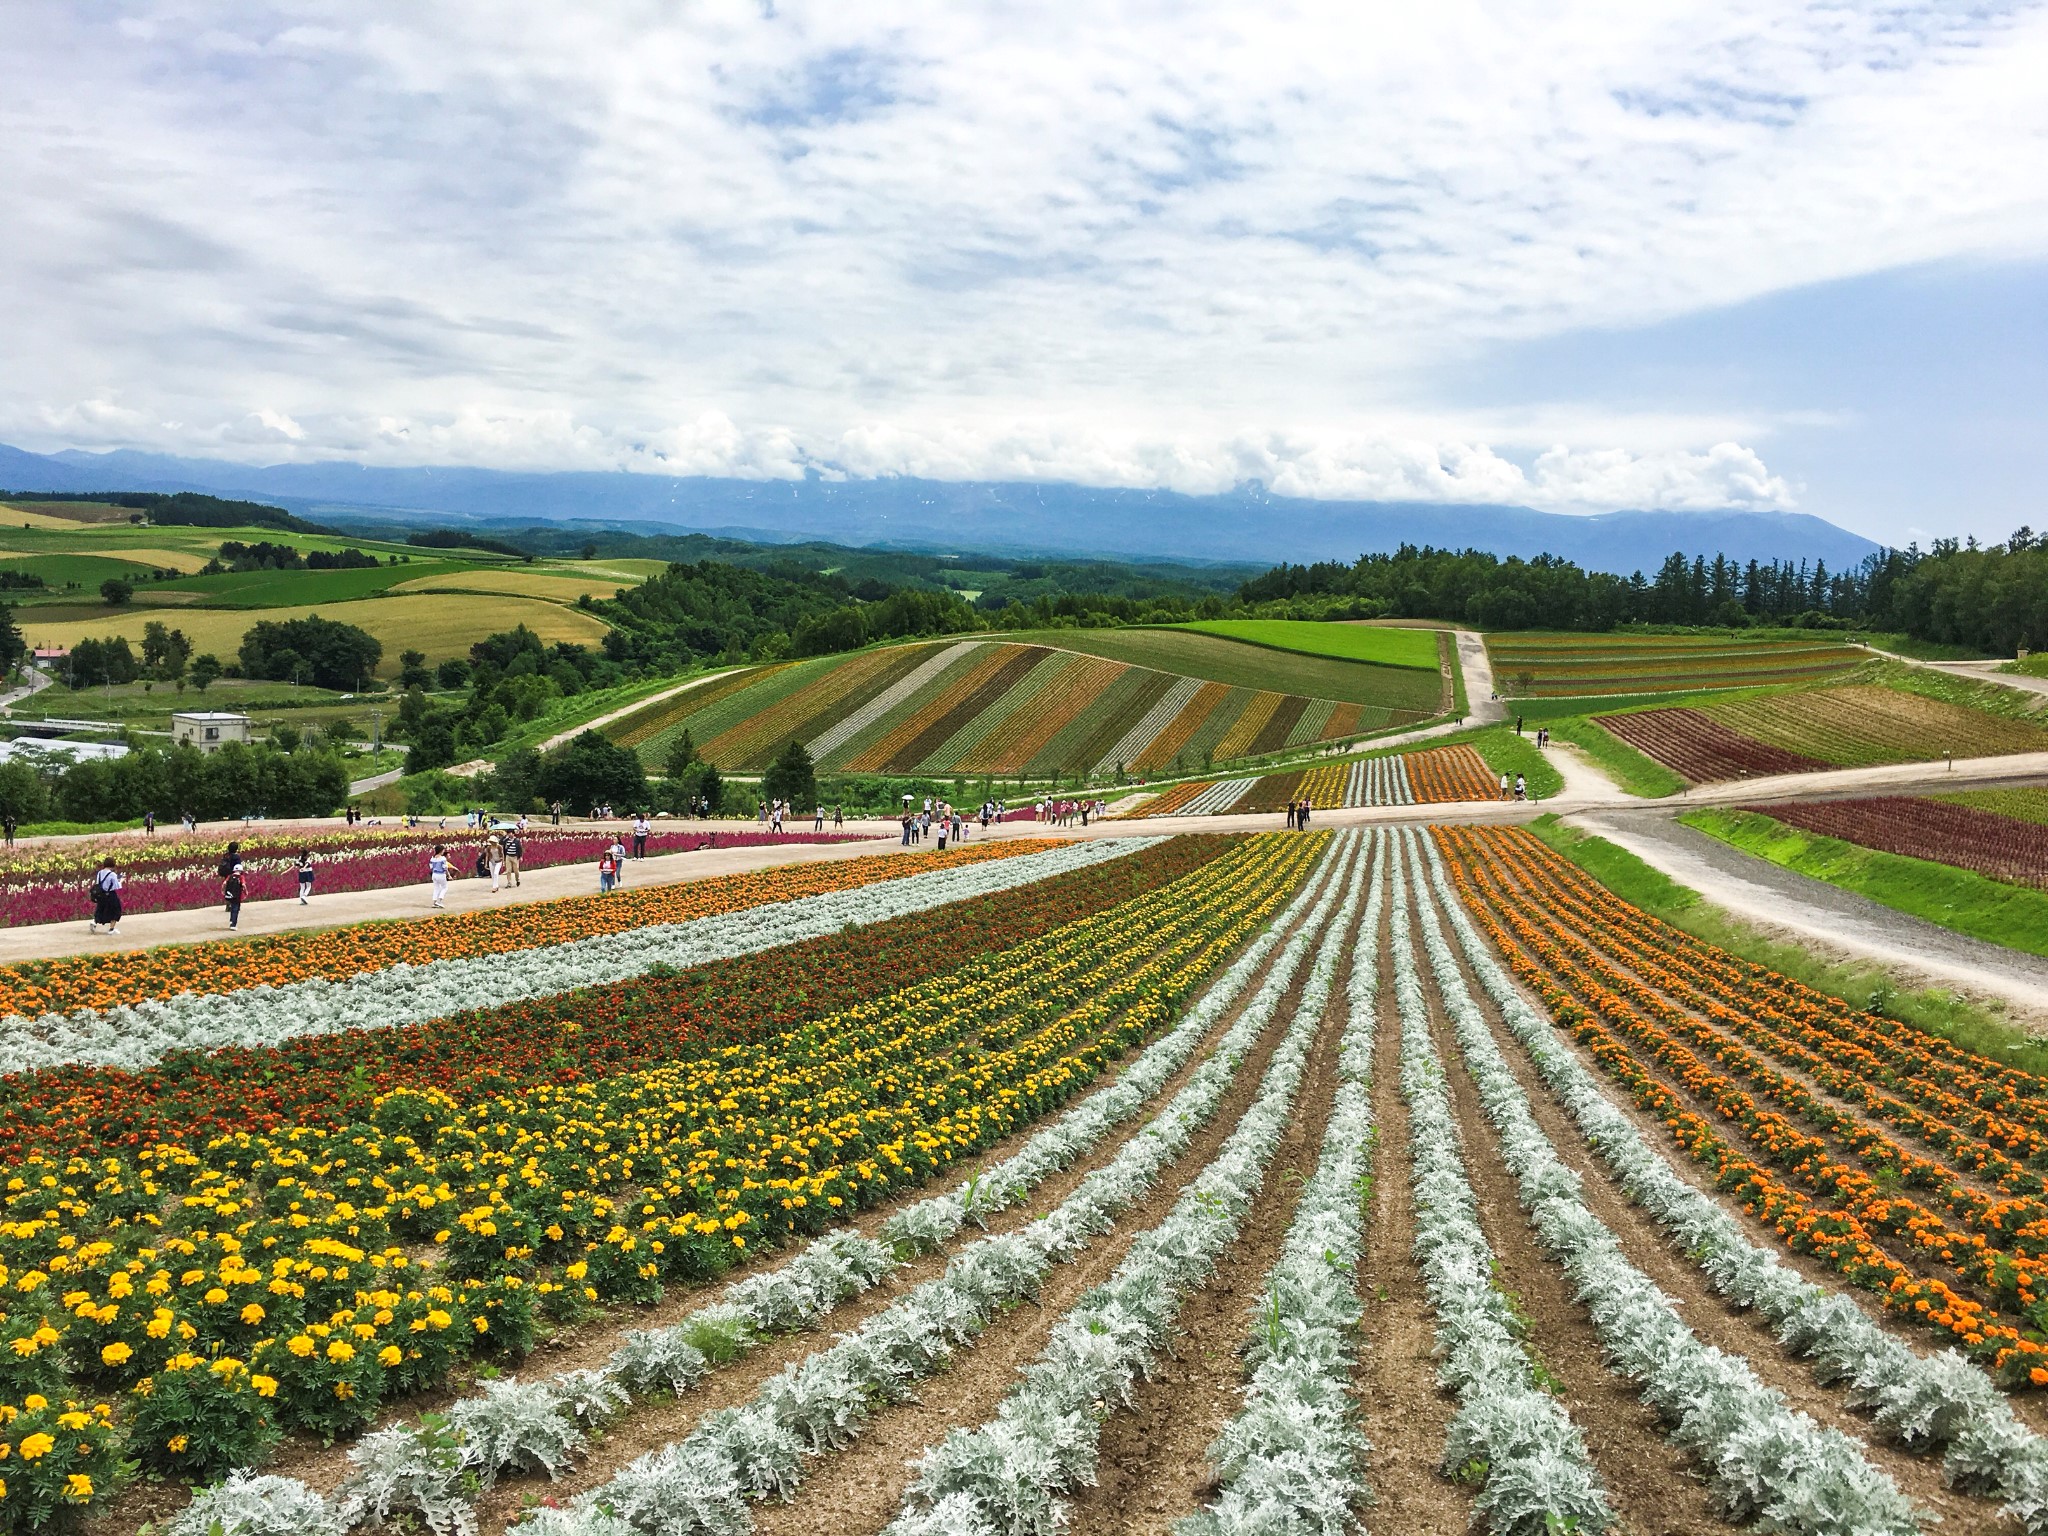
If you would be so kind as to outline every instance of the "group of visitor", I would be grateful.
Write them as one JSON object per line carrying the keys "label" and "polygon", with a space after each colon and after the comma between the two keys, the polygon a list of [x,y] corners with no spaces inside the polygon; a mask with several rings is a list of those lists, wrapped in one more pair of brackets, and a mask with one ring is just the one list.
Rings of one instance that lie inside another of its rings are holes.
{"label": "group of visitor", "polygon": [[1035,808],[1035,820],[1057,827],[1087,826],[1091,818],[1100,820],[1106,805],[1102,800],[1059,800],[1048,798],[1039,801]]}
{"label": "group of visitor", "polygon": [[1308,830],[1313,801],[1306,797],[1296,800],[1290,800],[1286,808],[1287,826],[1289,830]]}
{"label": "group of visitor", "polygon": [[925,837],[935,835],[937,850],[943,853],[950,842],[957,844],[963,842],[972,821],[949,803],[926,797],[921,808],[907,802],[900,819],[902,846],[908,847],[921,844]]}
{"label": "group of visitor", "polygon": [[1500,798],[1504,800],[1523,801],[1527,798],[1526,778],[1523,774],[1517,773],[1513,775],[1503,772],[1500,781]]}

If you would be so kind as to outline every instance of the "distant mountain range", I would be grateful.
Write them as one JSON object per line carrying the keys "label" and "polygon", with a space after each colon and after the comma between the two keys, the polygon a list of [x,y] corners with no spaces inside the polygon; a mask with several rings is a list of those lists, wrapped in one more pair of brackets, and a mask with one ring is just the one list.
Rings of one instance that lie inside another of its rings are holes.
{"label": "distant mountain range", "polygon": [[1501,555],[1555,554],[1591,569],[1650,573],[1672,553],[1763,560],[1817,560],[1841,569],[1876,551],[1878,545],[1812,515],[1774,512],[1620,512],[1581,517],[1512,506],[1306,500],[1274,496],[1257,485],[1215,497],[1042,483],[944,482],[911,479],[758,481],[603,472],[529,473],[460,468],[381,468],[346,462],[257,466],[135,452],[33,454],[0,444],[0,488],[18,491],[186,490],[259,499],[329,524],[370,517],[482,528],[558,523],[657,531],[707,532],[770,542],[817,538],[858,545],[1039,555],[1169,558],[1189,562],[1304,562],[1391,551],[1404,543],[1480,549]]}

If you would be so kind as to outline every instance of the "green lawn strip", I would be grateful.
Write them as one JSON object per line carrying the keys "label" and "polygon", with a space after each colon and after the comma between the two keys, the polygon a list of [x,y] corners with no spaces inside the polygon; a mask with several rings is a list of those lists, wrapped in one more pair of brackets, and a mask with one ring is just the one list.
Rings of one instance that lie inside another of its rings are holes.
{"label": "green lawn strip", "polygon": [[1941,661],[1989,660],[1988,653],[1978,649],[1923,640],[1896,632],[1857,632],[1854,638],[1879,649],[1920,660]]}
{"label": "green lawn strip", "polygon": [[1377,706],[1428,716],[1439,712],[1442,685],[1436,669],[1381,665],[1331,656],[1311,655],[1180,628],[1134,627],[1117,629],[1047,629],[998,633],[985,638],[1049,646],[1230,685]]}
{"label": "green lawn strip", "polygon": [[1929,798],[1954,803],[2036,825],[2048,825],[2048,786],[1999,788],[1938,794]]}
{"label": "green lawn strip", "polygon": [[1530,823],[1530,831],[1623,900],[1704,941],[1823,992],[1947,1038],[1965,1048],[2026,1071],[2048,1074],[2048,1043],[2032,1040],[1993,1011],[1938,989],[1902,990],[1889,972],[1877,964],[1826,962],[1801,945],[1773,940],[1611,842],[1565,825],[1547,814]]}
{"label": "green lawn strip", "polygon": [[1252,619],[1248,620],[1202,620],[1169,627],[1208,634],[1280,650],[1392,666],[1433,669],[1441,664],[1435,633],[1431,631],[1305,620]]}
{"label": "green lawn strip", "polygon": [[1458,637],[1455,631],[1446,629],[1436,632],[1440,666],[1451,683],[1451,713],[1462,719],[1470,714],[1470,704],[1467,693]]}
{"label": "green lawn strip", "polygon": [[1887,906],[1973,937],[2035,954],[2048,955],[2048,892],[1994,880],[1965,869],[1877,850],[1789,826],[1763,814],[1737,810],[1705,809],[1681,814],[1680,821],[1774,864],[1862,895]]}
{"label": "green lawn strip", "polygon": [[1627,794],[1645,798],[1664,798],[1688,788],[1686,779],[1625,743],[1589,718],[1581,716],[1544,721],[1555,740],[1570,742],[1578,747]]}

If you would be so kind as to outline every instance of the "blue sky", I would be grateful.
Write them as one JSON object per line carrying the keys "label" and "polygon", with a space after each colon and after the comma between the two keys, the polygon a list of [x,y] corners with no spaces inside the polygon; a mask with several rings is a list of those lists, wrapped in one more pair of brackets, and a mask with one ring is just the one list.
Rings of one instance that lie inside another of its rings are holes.
{"label": "blue sky", "polygon": [[35,449],[129,447],[266,462],[321,459],[755,476],[904,474],[1216,490],[1255,479],[1286,495],[1520,503],[1561,511],[1728,506],[1809,510],[1886,541],[2048,522],[2031,504],[2048,282],[2048,5],[2011,0],[1853,6],[1785,0],[1229,4],[1192,0],[1034,5],[622,0],[578,8],[532,0],[29,0],[0,10],[11,88],[0,96],[0,202],[10,210],[0,321],[0,440]]}

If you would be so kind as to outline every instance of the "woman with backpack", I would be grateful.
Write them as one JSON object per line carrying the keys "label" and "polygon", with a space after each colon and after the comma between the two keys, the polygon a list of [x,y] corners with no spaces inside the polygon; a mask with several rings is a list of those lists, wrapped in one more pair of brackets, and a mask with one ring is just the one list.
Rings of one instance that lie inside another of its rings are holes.
{"label": "woman with backpack", "polygon": [[297,859],[295,869],[298,885],[299,905],[308,905],[315,879],[315,871],[311,850],[302,850]]}
{"label": "woman with backpack", "polygon": [[109,934],[118,934],[123,911],[121,893],[123,881],[110,856],[103,860],[91,883],[91,892],[94,904],[94,914],[88,929],[95,934],[104,925]]}

